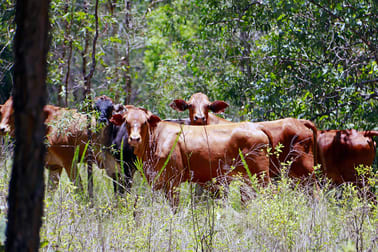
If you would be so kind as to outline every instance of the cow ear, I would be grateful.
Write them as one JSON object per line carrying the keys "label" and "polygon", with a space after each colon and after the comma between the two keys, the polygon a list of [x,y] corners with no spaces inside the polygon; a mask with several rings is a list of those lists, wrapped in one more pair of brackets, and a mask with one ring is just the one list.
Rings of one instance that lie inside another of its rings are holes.
{"label": "cow ear", "polygon": [[170,105],[170,107],[180,112],[182,112],[189,108],[189,106],[186,101],[179,99],[177,99],[173,101]]}
{"label": "cow ear", "polygon": [[218,101],[215,101],[208,105],[209,108],[212,112],[217,113],[224,112],[225,109],[229,106],[226,102],[217,100]]}
{"label": "cow ear", "polygon": [[161,120],[158,116],[152,114],[148,119],[148,123],[149,123],[151,127],[156,127],[158,122],[162,121]]}
{"label": "cow ear", "polygon": [[124,120],[123,115],[119,114],[114,114],[110,119],[109,121],[115,125],[117,125],[118,126],[123,124]]}
{"label": "cow ear", "polygon": [[114,105],[113,106],[113,111],[112,113],[114,114],[123,112],[125,109],[125,107],[121,104],[116,104]]}

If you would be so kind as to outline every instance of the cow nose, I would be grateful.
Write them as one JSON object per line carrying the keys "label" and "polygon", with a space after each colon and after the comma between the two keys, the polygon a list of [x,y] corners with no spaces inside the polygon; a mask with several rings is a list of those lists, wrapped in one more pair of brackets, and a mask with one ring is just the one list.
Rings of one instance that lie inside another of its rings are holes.
{"label": "cow nose", "polygon": [[4,132],[2,133],[6,132],[6,127],[2,125],[1,127],[0,125],[0,132]]}
{"label": "cow nose", "polygon": [[139,142],[140,141],[140,137],[138,136],[130,136],[129,138],[129,142]]}
{"label": "cow nose", "polygon": [[205,122],[205,117],[203,116],[199,116],[195,115],[194,118],[195,121],[201,121]]}

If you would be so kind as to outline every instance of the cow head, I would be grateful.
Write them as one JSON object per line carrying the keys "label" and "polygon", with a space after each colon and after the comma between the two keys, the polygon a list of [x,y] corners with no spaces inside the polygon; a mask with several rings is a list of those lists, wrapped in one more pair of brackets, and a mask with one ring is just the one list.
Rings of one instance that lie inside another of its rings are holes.
{"label": "cow head", "polygon": [[160,120],[159,117],[144,109],[135,107],[131,105],[126,105],[123,114],[114,114],[110,120],[113,124],[118,125],[122,125],[120,124],[126,123],[127,130],[128,134],[128,143],[133,147],[137,148],[146,143],[148,134],[150,128],[154,128]]}
{"label": "cow head", "polygon": [[173,109],[181,112],[186,111],[184,110],[189,109],[189,113],[190,119],[192,125],[208,125],[208,114],[209,110],[215,113],[219,113],[224,111],[228,106],[227,102],[216,100],[218,101],[210,102],[206,94],[200,93],[195,93],[190,98],[189,102],[179,99],[174,100],[170,105]]}
{"label": "cow head", "polygon": [[0,112],[1,112],[0,131],[0,135],[4,135],[8,133],[12,135],[14,130],[14,121],[13,102],[12,97],[10,97],[2,106],[1,104]]}
{"label": "cow head", "polygon": [[114,108],[112,99],[104,95],[95,98],[95,108],[99,113],[99,119],[98,119],[100,123],[108,123],[111,116]]}

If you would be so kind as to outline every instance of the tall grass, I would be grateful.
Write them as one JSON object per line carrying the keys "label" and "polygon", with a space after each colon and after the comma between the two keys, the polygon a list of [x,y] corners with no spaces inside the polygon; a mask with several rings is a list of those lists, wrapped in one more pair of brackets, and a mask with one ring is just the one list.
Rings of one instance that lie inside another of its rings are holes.
{"label": "tall grass", "polygon": [[[135,176],[131,192],[124,197],[114,196],[112,180],[107,177],[104,170],[94,168],[94,190],[95,198],[93,204],[86,198],[86,192],[75,194],[75,187],[64,173],[56,191],[47,191],[45,197],[45,210],[41,235],[41,251],[378,251],[378,214],[377,205],[370,200],[371,194],[352,185],[333,187],[325,180],[321,180],[319,190],[310,185],[306,186],[293,181],[284,174],[276,181],[266,187],[256,186],[249,192],[250,200],[244,204],[240,202],[240,193],[239,188],[243,186],[241,181],[233,182],[224,197],[214,198],[207,193],[201,195],[195,194],[193,184],[184,183],[180,188],[180,205],[175,214],[161,191],[152,192],[139,172]],[[8,186],[10,176],[11,162],[9,149],[5,145],[1,156],[0,183],[0,242],[4,242],[3,234],[5,226],[1,224],[6,218]],[[87,184],[84,164],[79,166],[85,189]]]}

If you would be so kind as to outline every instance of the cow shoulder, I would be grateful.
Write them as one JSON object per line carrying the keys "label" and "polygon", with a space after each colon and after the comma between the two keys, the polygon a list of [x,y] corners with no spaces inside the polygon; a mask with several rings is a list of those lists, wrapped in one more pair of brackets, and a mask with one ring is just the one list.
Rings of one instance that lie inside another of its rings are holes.
{"label": "cow shoulder", "polygon": [[172,148],[178,149],[180,145],[181,135],[182,133],[180,129],[180,125],[174,123],[168,122],[162,122],[157,125],[157,126],[155,130],[155,136],[152,143],[156,145],[156,155],[160,158],[168,158],[169,153],[174,149]]}

